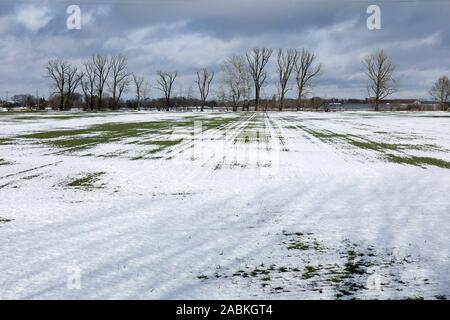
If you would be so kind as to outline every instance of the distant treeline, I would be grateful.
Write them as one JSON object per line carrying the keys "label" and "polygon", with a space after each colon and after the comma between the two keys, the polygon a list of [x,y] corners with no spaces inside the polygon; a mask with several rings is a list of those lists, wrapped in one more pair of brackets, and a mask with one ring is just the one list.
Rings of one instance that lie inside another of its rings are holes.
{"label": "distant treeline", "polygon": [[[184,95],[175,95],[178,75],[177,71],[157,71],[157,81],[153,84],[148,83],[143,76],[128,72],[128,58],[122,55],[110,56],[95,55],[80,65],[75,65],[63,59],[50,60],[45,69],[45,75],[50,84],[52,93],[48,100],[37,100],[38,108],[48,107],[58,110],[68,110],[75,108],[93,111],[97,110],[140,109],[171,110],[198,110],[202,111],[206,108],[218,108],[235,111],[284,110],[339,110],[336,99],[323,99],[319,97],[309,97],[317,78],[324,72],[315,54],[305,49],[278,49],[276,56],[276,70],[268,70],[268,63],[273,55],[273,50],[266,48],[255,48],[242,55],[232,55],[221,64],[219,80],[215,76],[215,72],[204,68],[196,71],[195,89],[191,89]],[[396,68],[385,52],[381,50],[367,56],[362,63],[367,79],[367,99],[355,103],[370,104],[375,111],[393,109],[397,106],[410,111],[427,107],[416,101],[394,101],[387,103],[387,98],[399,90],[395,74]],[[447,110],[450,93],[450,81],[445,75],[438,79],[430,90],[430,95],[440,110]],[[277,93],[270,98],[261,98],[261,91],[268,83],[269,72],[276,72],[277,80]],[[211,100],[210,88],[214,80],[218,82],[218,89]],[[162,93],[162,97],[151,97],[152,87]],[[294,88],[296,98],[286,98],[287,93]],[[125,94],[134,98],[124,99]]]}

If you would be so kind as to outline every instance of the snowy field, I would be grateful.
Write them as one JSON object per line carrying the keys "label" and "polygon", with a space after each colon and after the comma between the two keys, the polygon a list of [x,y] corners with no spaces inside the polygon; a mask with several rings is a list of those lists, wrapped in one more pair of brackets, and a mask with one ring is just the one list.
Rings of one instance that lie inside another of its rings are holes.
{"label": "snowy field", "polygon": [[440,113],[218,113],[167,113],[133,112],[125,113],[0,113],[0,299],[80,298],[193,299],[239,298],[300,299],[365,299],[380,298],[403,299],[450,299],[450,114]]}

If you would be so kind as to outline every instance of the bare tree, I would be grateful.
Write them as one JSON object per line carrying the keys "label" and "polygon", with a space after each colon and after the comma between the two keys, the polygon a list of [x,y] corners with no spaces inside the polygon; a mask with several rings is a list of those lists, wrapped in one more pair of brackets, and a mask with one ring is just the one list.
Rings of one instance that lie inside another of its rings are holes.
{"label": "bare tree", "polygon": [[113,104],[113,109],[114,111],[117,107],[123,92],[126,90],[129,84],[129,74],[127,70],[127,58],[121,54],[116,56],[112,56],[109,61],[110,67],[111,82],[107,84],[112,94]]}
{"label": "bare tree", "polygon": [[157,81],[157,89],[163,92],[165,97],[166,103],[166,110],[169,111],[170,109],[170,99],[173,88],[173,84],[177,76],[177,72],[166,72],[160,71],[158,72],[159,78]]}
{"label": "bare tree", "polygon": [[319,75],[321,71],[321,64],[316,64],[316,56],[312,53],[303,48],[301,52],[297,51],[297,59],[294,67],[296,74],[297,94],[297,111],[303,107],[303,100],[308,92],[308,91],[312,86],[312,81],[315,77]]}
{"label": "bare tree", "polygon": [[447,110],[447,102],[450,96],[450,81],[448,77],[446,76],[442,76],[435,82],[429,93],[433,99],[439,103],[439,105],[443,111]]}
{"label": "bare tree", "polygon": [[65,105],[67,108],[67,105],[72,103],[73,102],[74,94],[80,83],[82,79],[83,74],[78,72],[78,68],[74,66],[69,66],[69,67],[66,73],[67,92],[66,93],[65,99],[66,99]]}
{"label": "bare tree", "polygon": [[368,87],[367,87],[369,98],[373,99],[375,103],[375,111],[379,111],[379,104],[381,100],[394,93],[397,92],[397,84],[393,76],[395,67],[383,50],[365,57],[364,64],[366,68],[366,73],[369,79]]}
{"label": "bare tree", "polygon": [[223,85],[228,89],[228,95],[231,100],[232,104],[233,111],[237,111],[237,106],[238,102],[242,99],[249,99],[251,88],[251,79],[249,71],[246,60],[243,56],[237,55],[233,55],[228,58],[225,61],[222,65],[222,69],[224,76],[222,80]]}
{"label": "bare tree", "polygon": [[60,101],[59,110],[64,110],[65,106],[66,98],[65,100],[66,88],[67,72],[69,71],[70,65],[67,61],[59,59],[54,60],[50,60],[46,67],[46,77],[50,79],[53,82],[52,85],[55,91],[59,96]]}
{"label": "bare tree", "polygon": [[[218,107],[222,107],[221,106],[226,108],[226,111],[228,111],[228,108],[226,102],[226,94],[225,90],[221,85],[216,92],[216,98],[218,102]],[[234,109],[234,106],[233,107]]]}
{"label": "bare tree", "polygon": [[282,49],[279,49],[277,59],[278,66],[279,84],[279,111],[282,111],[285,97],[286,94],[289,89],[287,85],[288,85],[289,80],[294,67],[297,62],[298,58],[297,50],[293,49],[289,49],[284,53]]}
{"label": "bare tree", "polygon": [[81,85],[85,98],[86,103],[88,103],[88,107],[92,112],[94,109],[94,104],[95,88],[96,80],[95,67],[92,61],[87,61],[82,65],[84,66],[83,75],[81,81]]}
{"label": "bare tree", "polygon": [[265,82],[267,77],[267,72],[265,68],[270,58],[272,53],[272,49],[262,48],[255,48],[250,51],[246,53],[246,56],[250,73],[254,83],[255,91],[255,111],[258,111],[260,96],[261,89]]}
{"label": "bare tree", "polygon": [[193,85],[189,85],[186,91],[187,105],[186,103],[185,109],[187,110],[189,106],[189,102],[190,104],[191,102],[194,97],[194,92]]}
{"label": "bare tree", "polygon": [[199,89],[201,101],[201,111],[204,111],[204,107],[206,103],[206,100],[209,94],[210,89],[210,85],[214,77],[214,72],[209,73],[206,68],[200,69],[202,70],[197,71],[197,78],[196,82]]}
{"label": "bare tree", "polygon": [[100,110],[102,108],[103,100],[103,96],[105,87],[111,68],[108,57],[97,55],[93,57],[94,72],[96,79],[96,88],[98,96],[98,106]]}
{"label": "bare tree", "polygon": [[147,100],[149,99],[151,88],[150,84],[146,81],[145,81],[141,90],[142,94],[141,95],[141,106],[142,104],[144,108],[146,105]]}
{"label": "bare tree", "polygon": [[144,78],[142,77],[136,76],[134,73],[133,76],[133,80],[135,87],[137,106],[138,110],[140,110],[141,106],[141,101],[143,92],[142,91],[143,88],[142,87],[144,82]]}

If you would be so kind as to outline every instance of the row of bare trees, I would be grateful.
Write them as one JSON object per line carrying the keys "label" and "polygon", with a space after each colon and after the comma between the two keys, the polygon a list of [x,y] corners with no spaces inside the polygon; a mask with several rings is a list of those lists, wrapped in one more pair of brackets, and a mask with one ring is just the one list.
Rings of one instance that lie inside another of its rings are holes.
{"label": "row of bare trees", "polygon": [[[267,66],[273,52],[273,49],[263,48],[255,48],[246,53],[245,56],[234,55],[230,57],[223,63],[222,68],[224,76],[222,83],[228,92],[228,96],[233,105],[233,110],[237,111],[237,104],[241,99],[245,101],[250,100],[250,94],[253,88],[255,96],[254,99],[255,111],[259,111],[261,90],[266,83],[268,75]],[[297,109],[302,108],[302,100],[312,86],[314,78],[320,74],[321,66],[317,61],[316,55],[305,49],[300,50],[294,49],[279,49],[277,56],[278,90],[279,110],[283,110],[284,101],[287,93],[290,89],[289,82],[293,73],[295,73],[295,77],[297,90]],[[244,104],[243,109],[249,106]]]}
{"label": "row of bare trees", "polygon": [[[254,99],[255,111],[259,110],[261,95],[261,90],[266,83],[268,75],[267,66],[273,53],[273,49],[263,48],[254,48],[242,56],[238,55],[233,55],[227,59],[222,65],[222,69],[224,76],[222,81],[223,87],[227,89],[226,94],[233,105],[233,110],[236,111],[238,103],[243,100],[242,110],[249,107],[246,101],[250,100],[250,95],[253,88],[254,92]],[[287,51],[279,48],[277,58],[278,89],[279,111],[283,110],[284,101],[287,93],[290,89],[289,82],[293,73],[295,73],[295,77],[298,97],[297,107],[298,111],[302,106],[302,100],[312,86],[313,79],[319,75],[321,70],[321,64],[317,63],[317,59],[315,55],[307,50],[287,49]]]}
{"label": "row of bare trees", "polygon": [[[174,83],[177,77],[177,72],[173,72],[159,71],[158,74],[157,84],[156,88],[163,93],[165,101],[166,110],[169,111],[171,107],[171,96],[173,91]],[[199,110],[204,111],[204,106],[206,105],[206,101],[209,95],[212,81],[213,81],[215,73],[208,71],[205,67],[196,72],[197,77],[196,82],[199,92],[201,105]]]}
{"label": "row of bare trees", "polygon": [[58,59],[49,61],[46,67],[46,77],[50,79],[54,90],[53,93],[59,97],[59,110],[65,110],[70,106],[77,88],[81,83],[81,88],[83,92],[85,100],[90,110],[94,110],[95,107],[102,110],[105,93],[107,89],[111,92],[112,108],[113,110],[117,109],[120,100],[123,94],[128,88],[130,84],[130,74],[127,69],[127,58],[122,55],[108,57],[99,55],[95,55],[91,59],[84,62],[82,68],[79,68],[62,59]]}
{"label": "row of bare trees", "polygon": [[[222,67],[224,74],[223,85],[228,88],[230,99],[234,106],[241,98],[248,99],[252,88],[251,82],[253,82],[255,110],[258,112],[261,88],[266,84],[267,74],[266,67],[272,54],[272,50],[265,48],[256,48],[246,53],[245,57],[234,55],[227,59]],[[297,110],[302,109],[304,100],[311,91],[314,79],[321,74],[322,66],[318,61],[315,54],[305,49],[300,50],[294,49],[279,49],[277,56],[278,92],[278,109],[282,112],[286,95],[290,89],[289,84],[290,78],[294,75],[297,92]],[[379,111],[379,106],[382,100],[398,91],[398,82],[395,78],[395,67],[392,61],[383,50],[367,55],[363,62],[367,79],[367,93],[369,100],[374,106],[375,111]],[[430,91],[432,98],[440,104],[442,110],[446,110],[450,94],[450,80],[444,75],[434,85]]]}
{"label": "row of bare trees", "polygon": [[[46,67],[46,76],[51,80],[55,95],[59,100],[59,110],[65,110],[70,107],[75,96],[77,88],[81,86],[86,106],[89,110],[102,109],[106,91],[110,94],[108,98],[108,106],[113,110],[118,109],[121,99],[130,86],[134,88],[136,104],[139,110],[148,96],[150,88],[144,78],[128,72],[127,57],[120,55],[110,57],[97,55],[84,62],[81,68],[61,59],[49,61]],[[241,104],[243,110],[248,109],[252,99],[255,111],[260,110],[261,91],[268,81],[268,64],[273,53],[273,49],[265,48],[255,48],[242,55],[233,55],[227,58],[221,66],[222,78],[218,96],[232,105],[235,112]],[[278,99],[278,109],[282,112],[288,91],[292,89],[290,84],[293,80],[296,91],[296,109],[301,110],[304,106],[304,100],[311,91],[315,78],[321,74],[322,66],[317,60],[316,55],[306,49],[279,49],[276,56]],[[382,100],[398,91],[398,84],[394,77],[395,67],[393,63],[383,50],[367,55],[363,62],[368,80],[367,90],[369,98],[377,111]],[[171,99],[178,73],[159,70],[155,88],[163,93],[165,109],[169,111],[172,106]],[[204,68],[197,71],[195,82],[198,88],[201,112],[207,103],[215,73]],[[450,80],[446,77],[441,77],[430,90],[430,94],[442,107],[446,108],[450,93]],[[250,98],[253,91],[254,99]]]}
{"label": "row of bare trees", "polygon": [[[109,57],[96,55],[89,60],[84,62],[81,70],[64,60],[50,60],[46,67],[47,77],[51,79],[54,92],[60,99],[59,110],[65,110],[70,103],[77,87],[81,84],[85,102],[89,110],[102,109],[106,90],[111,94],[112,109],[116,110],[123,95],[133,83],[137,103],[139,109],[144,95],[144,78],[129,73],[127,67],[127,58],[122,55]],[[234,55],[228,58],[222,65],[223,74],[222,85],[226,91],[225,96],[229,97],[235,111],[239,103],[244,101],[248,110],[251,91],[255,92],[254,101],[255,112],[259,110],[261,90],[266,83],[268,75],[267,66],[273,51],[267,48],[256,48],[247,52],[244,56]],[[285,52],[280,49],[278,53],[279,90],[280,110],[283,110],[283,102],[286,94],[289,89],[288,84],[291,74],[295,69],[300,109],[302,99],[313,78],[319,74],[321,68],[320,64],[315,65],[316,56],[306,50],[289,49]],[[164,94],[166,111],[170,110],[174,83],[177,78],[177,72],[159,71],[155,87]],[[201,112],[204,109],[215,73],[203,68],[197,72],[196,82],[200,96],[201,106]]]}
{"label": "row of bare trees", "polygon": [[[46,76],[51,82],[53,90],[53,95],[58,97],[59,101],[59,110],[65,110],[71,107],[71,103],[77,88],[81,83],[81,88],[83,93],[85,102],[89,110],[102,109],[104,105],[105,91],[110,93],[109,106],[113,110],[117,110],[124,93],[129,89],[130,85],[134,87],[136,103],[139,110],[143,102],[147,99],[150,88],[143,77],[128,72],[127,63],[127,57],[120,55],[110,57],[98,55],[94,55],[91,59],[84,62],[81,69],[62,59],[50,60],[46,67]],[[156,85],[156,89],[160,90],[164,95],[166,110],[169,111],[171,106],[171,97],[177,76],[177,72],[159,71]],[[214,72],[210,72],[206,69],[202,69],[197,72],[197,83],[201,99],[201,110],[203,111],[204,106],[209,95],[211,83],[214,77]]]}

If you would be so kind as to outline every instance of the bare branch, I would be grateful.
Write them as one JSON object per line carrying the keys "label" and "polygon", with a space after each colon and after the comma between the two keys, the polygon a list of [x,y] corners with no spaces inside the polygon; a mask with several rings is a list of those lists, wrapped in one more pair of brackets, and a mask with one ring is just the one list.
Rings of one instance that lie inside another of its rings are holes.
{"label": "bare branch", "polygon": [[141,107],[142,89],[142,86],[144,82],[144,78],[142,77],[137,76],[134,74],[132,75],[133,79],[133,82],[135,86],[136,94],[136,96],[137,106],[139,110]]}
{"label": "bare branch", "polygon": [[112,94],[113,104],[113,109],[116,109],[120,100],[122,94],[127,88],[129,84],[129,74],[127,70],[127,59],[124,55],[111,56],[109,63],[110,65],[110,72],[111,80],[108,86]]}
{"label": "bare branch", "polygon": [[308,91],[312,86],[312,80],[320,74],[322,68],[321,64],[315,65],[316,60],[316,56],[312,53],[305,49],[302,49],[301,52],[297,52],[298,57],[294,67],[296,74],[297,91],[298,95],[297,102],[297,110],[301,109],[303,100],[308,92]]}
{"label": "bare branch", "polygon": [[289,89],[287,85],[294,67],[297,62],[298,58],[298,52],[294,49],[289,49],[284,53],[282,49],[279,49],[277,59],[278,66],[279,84],[279,110],[282,112],[285,95]]}
{"label": "bare branch", "polygon": [[246,56],[250,73],[254,83],[255,91],[255,111],[258,111],[260,97],[260,93],[261,89],[265,82],[267,77],[267,72],[265,68],[270,58],[272,53],[272,49],[262,48],[255,48],[250,51],[246,53]]}
{"label": "bare branch", "polygon": [[67,61],[60,59],[50,60],[46,67],[46,77],[51,80],[54,89],[54,93],[58,94],[60,99],[60,104],[59,109],[64,111],[65,107],[66,98],[65,100],[67,82],[66,84],[67,78],[67,73],[70,69],[70,65]]}
{"label": "bare branch", "polygon": [[170,109],[170,99],[173,88],[173,84],[177,76],[177,72],[166,72],[160,71],[158,72],[159,78],[157,81],[157,89],[163,92],[166,100],[166,110],[169,111]]}
{"label": "bare branch", "polygon": [[228,89],[228,95],[232,102],[233,106],[233,111],[237,111],[237,104],[241,99],[248,100],[251,92],[252,80],[250,75],[248,66],[244,57],[239,55],[233,55],[228,58],[225,61],[222,65],[222,69],[224,76],[222,80],[223,85]]}
{"label": "bare branch", "polygon": [[364,63],[366,70],[366,74],[369,78],[369,82],[367,87],[369,98],[374,100],[375,104],[375,111],[378,111],[378,107],[381,100],[394,93],[397,92],[398,85],[393,76],[395,70],[394,66],[383,50],[370,55],[365,58]]}
{"label": "bare branch", "polygon": [[81,85],[83,92],[85,96],[86,103],[89,103],[89,108],[92,112],[94,109],[94,104],[95,88],[96,80],[97,82],[95,71],[95,67],[92,61],[87,61],[82,65],[84,66],[83,75],[81,81]]}
{"label": "bare branch", "polygon": [[201,102],[202,100],[201,111],[205,110],[204,109],[204,106],[209,93],[210,87],[210,85],[214,77],[214,72],[210,73],[206,68],[204,68],[198,71],[197,72],[197,78],[196,82],[200,92]]}
{"label": "bare branch", "polygon": [[104,56],[98,55],[95,56],[93,56],[92,60],[94,68],[94,72],[96,79],[96,88],[98,95],[98,105],[101,110],[102,104],[105,84],[106,84],[109,74],[111,71],[111,65],[108,58]]}

